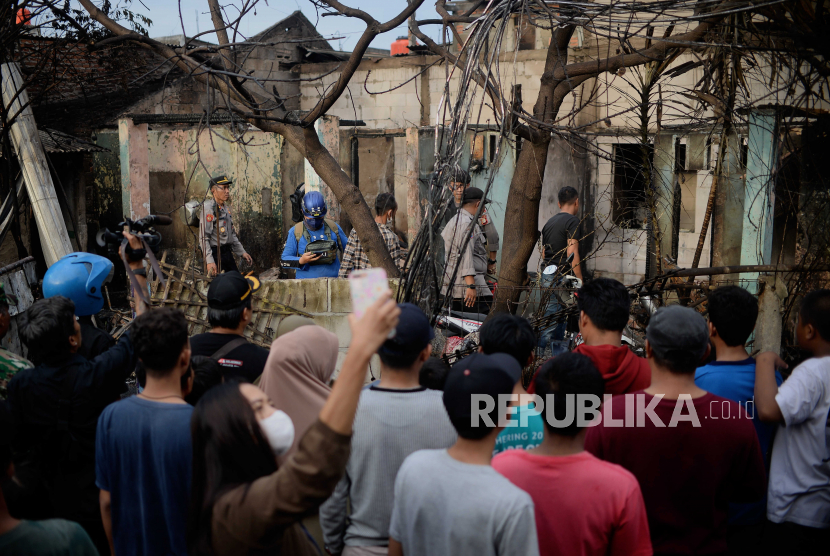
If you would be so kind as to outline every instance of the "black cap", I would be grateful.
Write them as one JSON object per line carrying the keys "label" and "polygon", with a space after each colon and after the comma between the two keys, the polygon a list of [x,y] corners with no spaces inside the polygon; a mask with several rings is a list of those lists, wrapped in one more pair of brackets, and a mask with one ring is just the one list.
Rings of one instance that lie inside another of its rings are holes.
{"label": "black cap", "polygon": [[521,376],[521,368],[517,361],[511,356],[501,353],[492,354],[474,353],[453,365],[444,387],[443,402],[448,413],[457,420],[472,416],[472,395],[476,394],[489,396],[498,404],[500,394],[511,394],[516,383]]}
{"label": "black cap", "polygon": [[260,287],[260,283],[258,279],[252,276],[243,276],[237,271],[229,271],[215,277],[210,283],[207,294],[209,308],[223,310],[233,309],[244,305],[254,292],[258,291]]}
{"label": "black cap", "polygon": [[[480,189],[476,187],[468,187],[464,192],[462,199],[462,203],[467,203],[476,201],[484,199],[484,192]],[[488,203],[491,201],[485,198],[484,203]]]}
{"label": "black cap", "polygon": [[210,182],[210,186],[228,185],[232,185],[233,181],[225,175],[219,175],[211,177]]}
{"label": "black cap", "polygon": [[377,352],[392,355],[405,355],[420,352],[427,346],[434,337],[434,332],[428,318],[420,308],[411,303],[401,303],[397,305],[401,310],[395,336],[382,344]]}
{"label": "black cap", "polygon": [[646,338],[657,357],[665,358],[669,352],[683,352],[698,360],[703,357],[709,342],[709,333],[705,319],[696,311],[690,308],[679,305],[670,305],[657,310],[654,315],[650,318],[646,333]]}

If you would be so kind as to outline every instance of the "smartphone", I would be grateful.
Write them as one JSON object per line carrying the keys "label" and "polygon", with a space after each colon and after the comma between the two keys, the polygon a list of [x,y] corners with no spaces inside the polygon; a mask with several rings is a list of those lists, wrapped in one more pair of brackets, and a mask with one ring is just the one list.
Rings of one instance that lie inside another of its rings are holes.
{"label": "smartphone", "polygon": [[[358,319],[362,317],[370,306],[377,301],[380,296],[389,291],[388,279],[385,270],[381,268],[370,268],[372,269],[358,270],[354,271],[349,275],[351,295],[353,312]],[[395,330],[393,329],[390,334],[390,338],[395,336]]]}

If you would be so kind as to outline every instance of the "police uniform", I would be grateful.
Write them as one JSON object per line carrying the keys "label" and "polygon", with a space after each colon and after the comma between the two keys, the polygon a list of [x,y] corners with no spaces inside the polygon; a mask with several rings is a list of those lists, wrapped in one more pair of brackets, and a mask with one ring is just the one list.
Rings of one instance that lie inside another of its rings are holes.
{"label": "police uniform", "polygon": [[[459,210],[441,233],[444,242],[446,261],[443,279],[442,294],[453,299],[452,305],[456,310],[488,314],[493,295],[485,279],[488,263],[488,254],[484,232],[477,221],[472,228],[472,235],[467,243],[466,248],[462,251],[468,230],[473,222],[473,215],[465,210]],[[464,303],[465,294],[468,287],[463,277],[473,275],[477,298],[473,308],[467,308]],[[457,265],[454,283],[449,283]]]}
{"label": "police uniform", "polygon": [[210,247],[205,254],[205,260],[207,264],[215,263],[217,256],[217,227],[218,231],[219,243],[221,247],[221,271],[239,271],[233,255],[241,256],[247,253],[238,238],[233,225],[232,216],[227,206],[219,207],[217,212],[216,201],[211,199],[204,202],[202,216],[203,228],[203,242]]}

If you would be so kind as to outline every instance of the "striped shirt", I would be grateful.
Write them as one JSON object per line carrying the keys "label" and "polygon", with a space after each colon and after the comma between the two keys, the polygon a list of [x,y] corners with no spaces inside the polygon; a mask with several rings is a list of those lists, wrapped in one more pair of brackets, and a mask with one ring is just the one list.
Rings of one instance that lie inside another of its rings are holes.
{"label": "striped shirt", "polygon": [[[406,457],[417,450],[449,448],[456,441],[456,434],[443,405],[442,392],[421,387],[413,390],[392,390],[374,386],[362,391],[353,429],[351,453],[345,474],[332,495],[320,508],[320,522],[323,530],[325,543],[331,553],[338,554],[346,546],[388,546],[389,528],[394,500],[394,485],[398,470]],[[347,499],[351,505],[351,513],[347,515]]]}
{"label": "striped shirt", "polygon": [[[371,268],[368,257],[365,252],[357,235],[356,230],[352,229],[345,248],[338,276],[340,278],[346,278],[352,271]],[[378,223],[379,229],[389,252],[399,269],[403,269],[407,254],[406,250],[401,247],[397,236],[387,225]]]}

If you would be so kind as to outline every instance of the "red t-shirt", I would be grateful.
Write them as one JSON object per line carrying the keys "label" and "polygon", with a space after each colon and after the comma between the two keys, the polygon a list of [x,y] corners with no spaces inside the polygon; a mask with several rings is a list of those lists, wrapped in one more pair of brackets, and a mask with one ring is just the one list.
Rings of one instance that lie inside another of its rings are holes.
{"label": "red t-shirt", "polygon": [[[753,502],[762,499],[766,488],[765,470],[757,436],[752,422],[735,402],[708,393],[690,401],[699,422],[699,427],[688,421],[677,421],[675,427],[669,427],[677,405],[679,415],[688,416],[692,413],[688,406],[678,406],[677,400],[661,399],[653,409],[653,414],[666,426],[658,427],[645,412],[639,412],[644,426],[608,426],[604,416],[601,424],[589,428],[585,448],[601,459],[621,465],[637,478],[645,501],[654,553],[678,555],[715,554],[725,552],[728,502]],[[647,408],[655,396],[642,392],[613,397],[611,412],[613,418],[624,422],[626,405],[630,403],[629,420],[636,422],[637,404],[634,396],[643,395],[641,407]]]}
{"label": "red t-shirt", "polygon": [[620,466],[602,461],[585,451],[571,456],[547,456],[535,455],[523,450],[510,450],[495,456],[491,465],[514,484],[528,493],[533,498],[540,556],[650,556],[652,551],[645,508],[641,491],[634,476]]}

